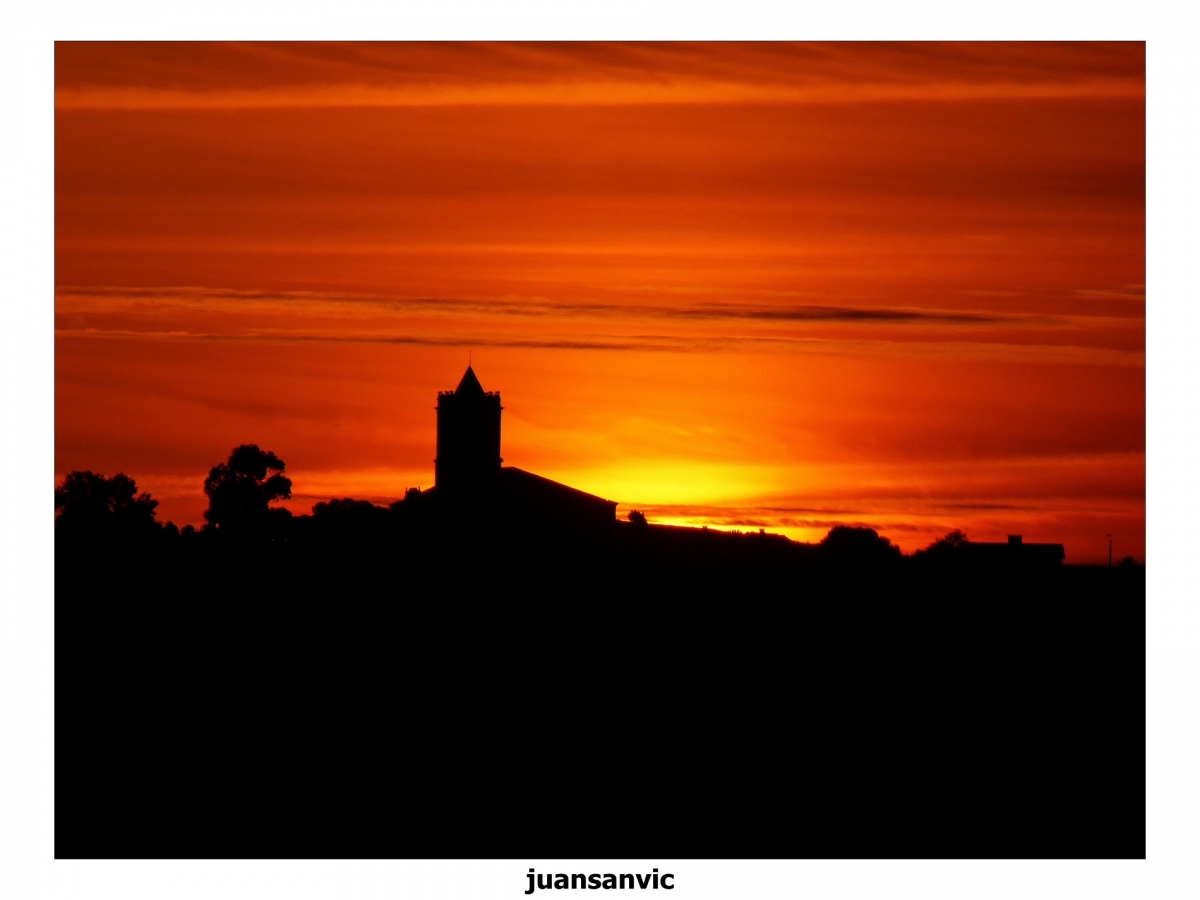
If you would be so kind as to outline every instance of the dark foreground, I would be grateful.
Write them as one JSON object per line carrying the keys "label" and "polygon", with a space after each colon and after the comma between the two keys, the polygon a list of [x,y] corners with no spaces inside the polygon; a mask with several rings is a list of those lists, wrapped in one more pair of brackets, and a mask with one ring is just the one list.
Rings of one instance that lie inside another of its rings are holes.
{"label": "dark foreground", "polygon": [[56,854],[63,857],[1144,857],[1144,577],[1142,568],[983,568],[954,557],[901,558],[863,539],[813,548],[759,535],[731,536],[622,524],[591,538],[490,527],[470,532],[365,521],[324,524],[304,518],[271,539],[224,540],[214,534],[125,539],[59,534],[57,563]]}

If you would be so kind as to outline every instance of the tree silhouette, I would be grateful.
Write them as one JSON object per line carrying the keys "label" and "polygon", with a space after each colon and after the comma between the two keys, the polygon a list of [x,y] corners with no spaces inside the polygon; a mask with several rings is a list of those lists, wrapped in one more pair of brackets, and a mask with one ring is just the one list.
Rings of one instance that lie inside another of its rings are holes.
{"label": "tree silhouette", "polygon": [[314,504],[312,515],[313,522],[323,533],[364,534],[386,527],[392,511],[387,507],[378,506],[368,501],[345,498],[335,499]]}
{"label": "tree silhouette", "polygon": [[938,539],[931,547],[938,547],[957,548],[964,544],[969,543],[967,535],[960,529],[955,529],[943,537]]}
{"label": "tree silhouette", "polygon": [[243,444],[232,451],[227,462],[213,467],[204,483],[204,491],[209,499],[209,507],[204,514],[206,521],[217,530],[242,532],[259,530],[265,526],[273,513],[287,514],[286,510],[272,509],[269,505],[273,500],[291,498],[291,480],[282,475],[286,464],[271,451],[263,451],[255,444]]}
{"label": "tree silhouette", "polygon": [[90,471],[72,471],[55,490],[56,525],[65,528],[147,530],[156,526],[155,513],[158,502],[145,492],[139,494],[134,480],[123,473],[108,478]]}
{"label": "tree silhouette", "polygon": [[832,527],[818,546],[832,559],[856,563],[893,562],[899,560],[902,555],[899,548],[870,528],[839,525]]}
{"label": "tree silhouette", "polygon": [[964,550],[970,543],[967,535],[960,529],[955,529],[914,554],[915,558],[923,560],[935,560],[943,563],[961,558],[960,551]]}

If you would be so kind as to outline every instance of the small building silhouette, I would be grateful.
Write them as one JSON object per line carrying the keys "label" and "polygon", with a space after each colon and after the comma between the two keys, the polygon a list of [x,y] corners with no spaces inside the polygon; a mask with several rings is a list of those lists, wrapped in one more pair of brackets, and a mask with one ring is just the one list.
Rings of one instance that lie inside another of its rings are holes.
{"label": "small building silhouette", "polygon": [[601,528],[615,522],[617,503],[514,467],[501,465],[501,414],[503,409],[499,392],[486,392],[469,365],[455,390],[439,392],[437,407],[437,447],[435,463],[435,486],[421,495],[424,500],[432,500],[445,515],[460,516],[488,512],[497,514],[507,521],[528,525],[573,528]]}
{"label": "small building silhouette", "polygon": [[1013,535],[1009,534],[1006,542],[964,542],[961,549],[970,559],[978,564],[998,566],[1043,567],[1052,567],[1060,565],[1065,560],[1065,550],[1062,544],[1024,542],[1022,535]]}

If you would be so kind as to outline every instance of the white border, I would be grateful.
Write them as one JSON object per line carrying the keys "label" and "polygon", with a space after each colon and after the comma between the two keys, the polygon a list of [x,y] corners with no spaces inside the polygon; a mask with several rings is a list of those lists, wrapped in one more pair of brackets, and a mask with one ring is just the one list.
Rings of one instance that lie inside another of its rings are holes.
{"label": "white border", "polygon": [[[3,454],[7,507],[0,519],[0,754],[0,895],[11,897],[163,898],[168,897],[521,897],[527,866],[559,870],[561,864],[537,861],[253,862],[97,862],[53,861],[52,534],[47,490],[53,476],[53,39],[359,39],[363,38],[690,39],[1144,39],[1148,41],[1148,320],[1147,551],[1149,595],[1148,860],[1107,862],[792,861],[788,862],[652,861],[662,871],[675,870],[679,897],[741,897],[1088,898],[1200,896],[1196,861],[1200,857],[1198,609],[1200,597],[1186,567],[1195,565],[1197,491],[1196,292],[1188,264],[1196,252],[1197,175],[1196,40],[1184,4],[1109,2],[869,2],[805,5],[757,2],[484,2],[407,4],[288,2],[122,3],[26,2],[4,14],[3,247]],[[585,871],[612,871],[593,861]]]}

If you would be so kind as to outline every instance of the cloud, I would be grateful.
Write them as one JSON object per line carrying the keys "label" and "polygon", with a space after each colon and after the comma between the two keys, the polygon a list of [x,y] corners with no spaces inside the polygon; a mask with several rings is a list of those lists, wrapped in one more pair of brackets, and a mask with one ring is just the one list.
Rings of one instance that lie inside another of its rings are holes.
{"label": "cloud", "polygon": [[147,340],[170,340],[177,339],[207,341],[308,343],[351,343],[457,347],[482,347],[561,350],[654,351],[694,351],[700,349],[719,349],[727,340],[696,341],[669,335],[649,335],[602,337],[594,339],[559,338],[498,338],[463,336],[444,337],[404,334],[314,334],[271,332],[217,333],[88,328],[59,328],[55,333],[57,337],[142,339]]}
{"label": "cloud", "polygon": [[134,339],[139,340],[186,340],[261,343],[325,343],[430,346],[435,347],[674,353],[717,353],[757,347],[833,356],[876,359],[917,358],[975,362],[994,361],[1145,368],[1145,355],[1141,352],[1062,344],[1015,344],[1003,342],[850,340],[766,336],[698,337],[671,335],[604,335],[593,337],[556,337],[538,338],[396,334],[312,334],[276,332],[211,333],[91,328],[60,328],[55,331],[56,338]]}
{"label": "cloud", "polygon": [[992,314],[954,312],[930,310],[849,307],[839,306],[797,305],[788,307],[711,306],[661,310],[660,314],[670,317],[706,319],[740,318],[778,321],[903,322],[933,322],[958,324],[991,323],[1002,321],[1003,317]]}
{"label": "cloud", "polygon": [[953,102],[1026,99],[1143,99],[1144,84],[1125,79],[1088,79],[1071,82],[1021,83],[862,84],[776,85],[723,82],[678,81],[673,83],[617,82],[580,82],[564,84],[409,85],[333,84],[329,85],[192,91],[169,88],[116,87],[58,88],[54,94],[57,111],[108,110],[145,111],[451,107],[456,106],[595,106],[745,104],[828,105],[903,102]]}
{"label": "cloud", "polygon": [[345,293],[238,291],[197,288],[162,288],[70,287],[59,288],[59,296],[136,297],[190,301],[217,300],[264,301],[307,303],[362,303],[401,309],[417,309],[507,316],[542,317],[571,316],[632,319],[749,320],[791,322],[867,322],[890,323],[920,322],[970,325],[1029,320],[1029,316],[1002,315],[990,312],[809,304],[767,305],[753,303],[699,304],[687,306],[555,301],[426,297],[402,297]]}
{"label": "cloud", "polygon": [[56,52],[56,108],[61,111],[107,109],[143,110],[470,106],[476,105],[809,104],[1144,97],[1144,48],[1139,44],[787,44],[783,43],[367,44],[78,44],[61,45]]}
{"label": "cloud", "polygon": [[[242,291],[188,288],[59,287],[56,299],[57,337],[66,338],[365,344],[623,352],[707,353],[759,349],[861,358],[912,358],[1144,367],[1145,352],[1071,343],[1065,326],[1111,325],[1095,316],[1056,316],[934,309],[809,304],[777,305],[756,303],[665,305],[546,301],[541,299],[413,298],[345,293]],[[850,336],[816,332],[800,326],[835,323],[879,330]],[[539,320],[539,328],[512,335],[505,318]],[[895,330],[918,325],[928,326],[918,339]],[[687,325],[713,322],[721,326],[721,334]],[[1025,329],[1026,341],[1015,341],[1008,334],[1014,326]],[[578,324],[590,320],[605,323],[603,332]],[[204,328],[196,327],[195,311],[206,312]],[[757,323],[779,326],[769,331],[747,327]],[[939,335],[938,327],[953,328]]]}
{"label": "cloud", "polygon": [[1106,289],[1080,289],[1074,292],[1078,296],[1091,299],[1102,299],[1125,300],[1141,303],[1145,303],[1145,285],[1126,285],[1120,288]]}

